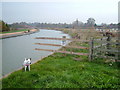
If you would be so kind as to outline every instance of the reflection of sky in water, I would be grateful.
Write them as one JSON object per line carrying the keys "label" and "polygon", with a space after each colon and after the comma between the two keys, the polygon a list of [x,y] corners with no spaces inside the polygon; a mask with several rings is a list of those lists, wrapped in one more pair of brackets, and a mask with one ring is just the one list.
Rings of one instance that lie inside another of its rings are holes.
{"label": "reflection of sky in water", "polygon": [[35,48],[48,49],[59,49],[60,47],[51,46],[37,45],[33,43],[44,43],[57,44],[61,44],[61,40],[51,40],[33,39],[36,37],[55,37],[62,38],[62,36],[66,36],[69,37],[68,35],[61,32],[61,31],[45,30],[40,30],[40,32],[28,35],[21,36],[12,38],[3,39],[3,51],[2,53],[3,59],[2,59],[3,74],[6,74],[17,69],[22,66],[22,64],[24,60],[24,58],[29,58],[31,57],[33,62],[34,61],[39,60],[40,58],[45,56],[51,53],[52,52],[42,51],[38,51],[34,50]]}

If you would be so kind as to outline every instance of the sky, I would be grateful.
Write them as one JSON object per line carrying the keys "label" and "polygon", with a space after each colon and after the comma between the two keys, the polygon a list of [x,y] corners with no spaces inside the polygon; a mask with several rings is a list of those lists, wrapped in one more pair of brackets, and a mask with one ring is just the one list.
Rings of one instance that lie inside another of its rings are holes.
{"label": "sky", "polygon": [[[2,16],[0,13],[0,19],[1,19],[10,24],[16,22],[28,22],[53,23],[71,23],[77,19],[78,17],[78,20],[84,22],[82,23],[86,23],[88,18],[92,17],[93,18],[95,19],[97,24],[106,23],[108,24],[113,23],[118,23],[118,4],[119,0],[2,0],[1,4],[0,2],[0,7],[2,7]],[[1,13],[1,8],[0,11]]]}
{"label": "sky", "polygon": [[118,21],[120,24],[120,2],[119,0],[118,7]]}

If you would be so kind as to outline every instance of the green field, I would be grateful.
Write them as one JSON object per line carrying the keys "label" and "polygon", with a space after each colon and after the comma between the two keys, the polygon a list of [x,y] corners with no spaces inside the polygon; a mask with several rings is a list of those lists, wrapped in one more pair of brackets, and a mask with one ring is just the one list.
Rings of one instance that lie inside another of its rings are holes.
{"label": "green field", "polygon": [[21,29],[19,30],[14,30],[6,32],[0,32],[0,34],[11,33],[16,32],[27,31],[29,29]]}

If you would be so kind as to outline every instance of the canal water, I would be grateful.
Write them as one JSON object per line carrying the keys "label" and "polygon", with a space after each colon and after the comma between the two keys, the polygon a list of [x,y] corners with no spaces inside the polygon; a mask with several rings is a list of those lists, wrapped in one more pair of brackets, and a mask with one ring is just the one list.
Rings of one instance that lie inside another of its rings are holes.
{"label": "canal water", "polygon": [[[32,58],[32,62],[34,62],[41,59],[41,58],[46,56],[50,54],[51,54],[51,52],[45,51],[36,51],[35,48],[46,49],[52,49],[56,50],[60,48],[60,47],[51,46],[37,45],[33,44],[36,43],[44,43],[57,44],[61,44],[61,41],[59,40],[48,40],[36,39],[33,38],[37,37],[53,37],[62,38],[62,36],[67,36],[65,37],[70,38],[70,36],[66,34],[62,33],[64,32],[53,30],[49,30],[41,29],[39,32],[28,35],[26,35],[10,38],[2,39],[2,47],[1,46],[0,48],[2,48],[2,73],[3,76],[7,74],[16,70],[22,66],[24,59],[25,58]],[[0,41],[1,43],[1,39]]]}

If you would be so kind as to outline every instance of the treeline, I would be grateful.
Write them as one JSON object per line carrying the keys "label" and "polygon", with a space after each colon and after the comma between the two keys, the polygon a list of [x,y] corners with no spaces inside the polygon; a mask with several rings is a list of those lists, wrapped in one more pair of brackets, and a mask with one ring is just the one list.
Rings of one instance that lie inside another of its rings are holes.
{"label": "treeline", "polygon": [[72,24],[62,23],[41,23],[37,22],[33,23],[25,23],[27,22],[14,23],[10,25],[12,28],[76,28],[81,29],[79,28],[84,29],[85,27],[85,29],[90,27],[94,27],[100,29],[114,29],[112,28],[117,29],[119,26],[120,28],[120,23],[118,24],[111,24],[113,23],[109,24],[105,24],[103,23],[100,25],[94,24],[90,25],[92,24],[88,22],[89,23],[83,23],[75,21],[76,22],[70,23]]}
{"label": "treeline", "polygon": [[37,22],[33,23],[19,22],[21,23],[14,23],[10,25],[12,28],[24,28],[22,27],[27,28],[72,28],[72,24],[60,23],[57,24],[53,23],[41,23]]}
{"label": "treeline", "polygon": [[21,23],[16,23],[10,24],[10,27],[15,29],[22,28],[32,28],[32,25],[29,24],[25,22],[19,22]]}
{"label": "treeline", "polygon": [[90,20],[92,19],[88,19],[87,22],[88,23],[83,23],[77,20],[70,24],[64,23],[38,23],[40,22],[30,23],[22,22],[18,23],[8,24],[3,21],[0,21],[0,32],[3,32],[15,30],[33,28],[83,28],[83,29],[91,26],[99,29],[113,29],[111,28],[118,29],[116,28],[120,29],[120,23],[116,24],[103,24],[103,23],[100,25],[95,24],[95,23],[94,19]]}
{"label": "treeline", "polygon": [[3,21],[0,21],[0,32],[3,32],[10,31],[10,28],[8,24]]}

